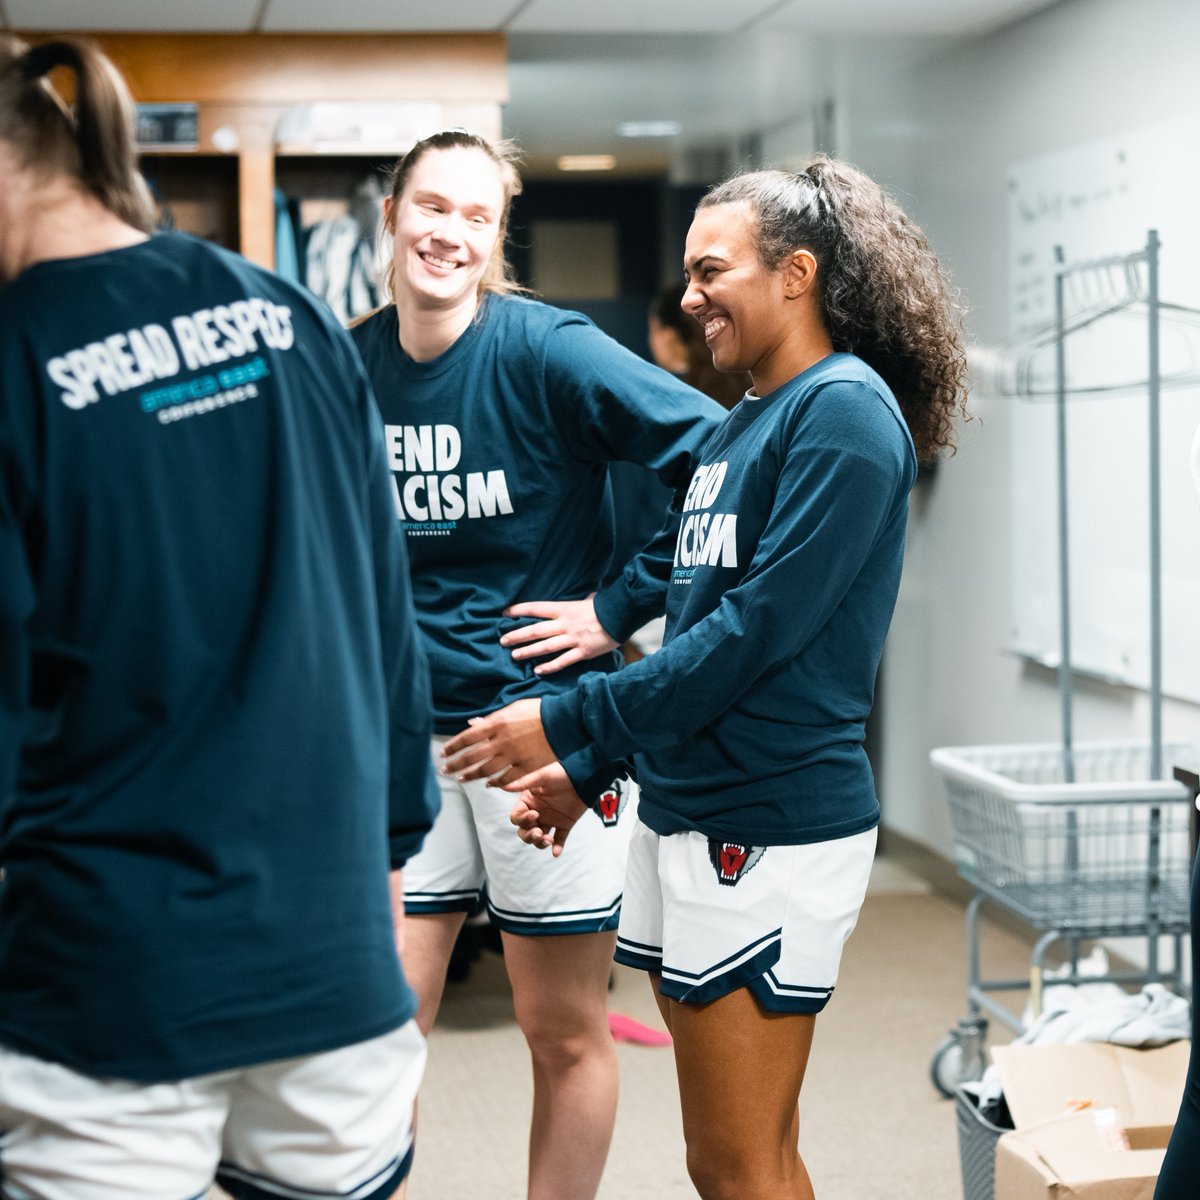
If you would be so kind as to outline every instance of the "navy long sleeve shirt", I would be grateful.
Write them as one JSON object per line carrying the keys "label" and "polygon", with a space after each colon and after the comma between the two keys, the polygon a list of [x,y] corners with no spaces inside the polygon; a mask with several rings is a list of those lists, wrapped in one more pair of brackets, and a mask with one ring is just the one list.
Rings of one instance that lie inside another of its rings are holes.
{"label": "navy long sleeve shirt", "polygon": [[426,666],[414,624],[403,537],[394,519],[383,435],[367,381],[348,336],[305,294],[234,255],[188,237],[168,234],[119,251],[34,264],[0,293],[0,932],[0,1043],[93,1074],[156,1081],[335,1048],[397,1028],[416,1008],[395,954],[387,874],[416,850],[434,815],[427,774],[430,707]]}
{"label": "navy long sleeve shirt", "polygon": [[[658,514],[659,536],[607,586],[600,586],[613,553],[613,509],[606,491],[607,463],[622,460],[650,467],[681,501],[702,447],[726,415],[716,403],[620,346],[582,316],[520,297],[488,295],[475,321],[443,355],[416,363],[400,347],[395,307],[382,310],[351,330],[371,379],[385,425],[396,515],[407,530],[416,608],[431,666],[436,730],[445,735],[514,700],[566,691],[588,670],[615,670],[615,654],[541,677],[533,672],[538,660],[515,660],[498,638],[517,624],[502,613],[519,601],[580,599],[595,591],[596,614],[606,631],[620,642],[664,608],[678,515]],[[595,794],[612,780],[614,768],[588,746],[566,764],[581,793]]]}
{"label": "navy long sleeve shirt", "polygon": [[764,398],[743,400],[709,444],[686,495],[668,599],[666,636],[660,652],[613,675],[587,674],[576,691],[545,698],[541,709],[547,736],[560,758],[592,740],[609,757],[633,753],[641,787],[640,818],[659,834],[688,830],[761,845],[822,841],[868,829],[879,820],[873,781],[862,743],[880,655],[899,586],[909,491],[917,470],[912,442],[891,392],[875,372],[851,355],[833,354]]}

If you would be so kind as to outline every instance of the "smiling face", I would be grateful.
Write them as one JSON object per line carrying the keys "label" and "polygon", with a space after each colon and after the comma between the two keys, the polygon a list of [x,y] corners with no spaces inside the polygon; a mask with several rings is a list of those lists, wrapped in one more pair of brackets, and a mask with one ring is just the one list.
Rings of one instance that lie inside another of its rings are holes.
{"label": "smiling face", "polygon": [[477,306],[480,282],[499,249],[505,196],[499,165],[480,149],[456,147],[426,152],[414,165],[400,197],[388,207],[387,220],[394,238],[395,285],[398,302],[411,301],[420,307],[446,309]]}
{"label": "smiling face", "polygon": [[683,310],[700,322],[716,368],[724,372],[748,371],[752,373],[777,340],[783,301],[782,273],[766,269],[758,256],[753,216],[747,204],[731,204],[698,209],[688,234],[685,251],[685,277],[689,283],[682,302]]}
{"label": "smiling face", "polygon": [[722,372],[749,371],[759,396],[767,394],[829,353],[831,349],[817,306],[816,261],[809,251],[799,248],[772,269],[764,266],[759,256],[755,219],[749,204],[740,202],[702,207],[696,211],[685,245],[685,274],[688,284],[682,303],[683,310],[700,322],[715,367]]}

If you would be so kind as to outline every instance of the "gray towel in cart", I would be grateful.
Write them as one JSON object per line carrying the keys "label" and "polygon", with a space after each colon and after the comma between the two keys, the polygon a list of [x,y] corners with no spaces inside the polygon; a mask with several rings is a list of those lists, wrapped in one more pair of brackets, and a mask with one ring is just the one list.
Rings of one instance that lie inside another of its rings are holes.
{"label": "gray towel in cart", "polygon": [[1013,1043],[1019,1045],[1059,1043],[1104,1042],[1134,1047],[1152,1047],[1191,1037],[1190,1007],[1187,1000],[1167,990],[1162,984],[1152,983],[1144,986],[1140,993],[1107,998],[1103,1002],[1044,1013]]}
{"label": "gray towel in cart", "polygon": [[[1104,1042],[1133,1047],[1152,1047],[1191,1037],[1190,1005],[1187,1000],[1171,992],[1161,984],[1151,982],[1136,994],[1107,995],[1100,1001],[1044,1012],[1012,1045],[1021,1045]],[[999,1073],[990,1066],[977,1086],[978,1103],[981,1110],[997,1102],[1002,1095]]]}

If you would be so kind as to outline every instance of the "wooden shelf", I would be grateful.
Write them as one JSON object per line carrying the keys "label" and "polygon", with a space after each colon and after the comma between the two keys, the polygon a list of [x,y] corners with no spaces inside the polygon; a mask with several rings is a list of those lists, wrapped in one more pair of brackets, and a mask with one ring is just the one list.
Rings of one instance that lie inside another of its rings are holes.
{"label": "wooden shelf", "polygon": [[206,238],[235,251],[241,246],[239,214],[239,160],[235,156],[173,151],[144,152],[140,157],[140,166],[155,197],[169,214],[173,228]]}
{"label": "wooden shelf", "polygon": [[[311,168],[292,165],[301,159],[318,158],[331,162],[379,157],[354,153],[353,146],[333,155],[279,154],[275,142],[280,119],[295,106],[321,102],[371,104],[405,101],[424,102],[441,115],[442,126],[464,125],[492,138],[500,135],[500,106],[507,98],[505,38],[498,34],[378,35],[238,34],[135,34],[98,32],[91,34],[122,71],[136,100],[143,103],[196,102],[200,120],[198,151],[152,151],[142,159],[158,175],[166,198],[192,226],[211,226],[219,241],[229,240],[247,257],[266,266],[274,266],[274,193],[277,171],[291,179]],[[71,100],[71,73],[60,71],[53,75],[65,98]],[[27,33],[22,35],[33,44],[54,35]],[[232,185],[237,217],[229,211]]]}

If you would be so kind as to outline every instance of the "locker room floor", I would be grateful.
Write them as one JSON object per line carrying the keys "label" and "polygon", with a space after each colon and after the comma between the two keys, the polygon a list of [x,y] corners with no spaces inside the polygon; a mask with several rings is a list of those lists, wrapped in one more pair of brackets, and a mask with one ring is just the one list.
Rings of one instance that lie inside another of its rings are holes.
{"label": "locker room floor", "polygon": [[[964,909],[885,856],[878,860],[857,930],[848,944],[835,997],[820,1018],[801,1104],[801,1148],[820,1200],[961,1200],[953,1103],[937,1096],[928,1078],[931,1052],[965,1011]],[[515,1022],[501,957],[486,950],[463,982],[450,983],[430,1051],[410,1200],[523,1199],[530,1087],[528,1057]],[[672,1057],[669,1049],[620,1044],[621,1093],[616,1131],[598,1200],[684,1200],[695,1196],[686,1175]],[[988,926],[981,941],[985,967],[994,976],[1024,976],[1028,965],[1028,944],[1007,931]],[[644,975],[618,967],[609,1008],[661,1029],[657,1012]]]}

